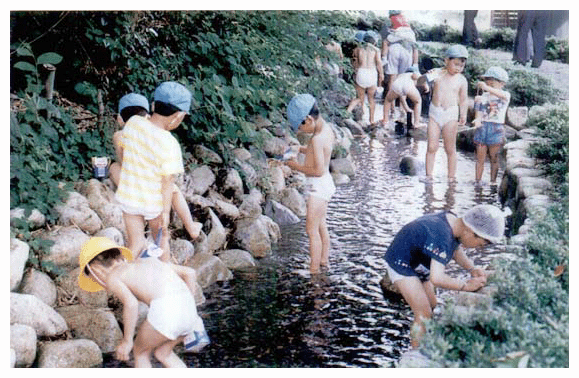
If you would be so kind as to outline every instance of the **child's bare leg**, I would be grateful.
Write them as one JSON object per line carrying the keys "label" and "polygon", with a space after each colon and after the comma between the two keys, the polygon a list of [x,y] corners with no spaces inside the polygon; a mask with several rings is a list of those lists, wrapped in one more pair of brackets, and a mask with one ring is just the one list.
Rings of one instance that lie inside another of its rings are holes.
{"label": "child's bare leg", "polygon": [[385,98],[384,105],[384,125],[387,125],[389,121],[389,117],[392,106],[394,102],[398,96],[394,91],[389,90]]}
{"label": "child's bare leg", "polygon": [[484,165],[487,153],[487,146],[482,144],[477,144],[476,147],[476,154],[475,177],[475,181],[479,182],[482,178],[482,176],[484,169]]}
{"label": "child's bare leg", "polygon": [[374,122],[375,102],[375,100],[374,96],[377,88],[376,87],[372,87],[367,89],[369,108],[369,120],[370,124],[373,124]]}
{"label": "child's bare leg", "polygon": [[491,176],[491,183],[495,183],[497,178],[499,166],[499,152],[501,147],[500,143],[496,145],[492,145],[488,147],[489,151],[489,156],[491,168],[490,174]]}
{"label": "child's bare leg", "polygon": [[127,234],[127,248],[131,250],[134,256],[138,256],[141,251],[145,248],[145,238],[144,234],[145,230],[145,224],[144,217],[139,215],[130,214],[123,212],[123,216],[125,227]]}
{"label": "child's bare leg", "polygon": [[154,354],[155,358],[166,368],[187,368],[186,364],[176,355],[173,349],[178,344],[183,341],[183,336],[175,340],[170,340],[164,343],[160,346],[155,349]]}
{"label": "child's bare leg", "polygon": [[441,131],[439,126],[436,122],[429,118],[427,129],[427,139],[428,137],[425,167],[427,176],[432,177],[433,169],[436,155],[439,145],[439,140]]}
{"label": "child's bare leg", "polygon": [[431,298],[435,293],[427,293],[428,287],[425,287],[421,281],[416,277],[408,277],[395,282],[395,285],[411,308],[414,315],[414,321],[411,330],[411,344],[412,348],[418,348],[425,331],[423,320],[428,319],[432,316]]}
{"label": "child's bare leg", "polygon": [[146,320],[141,324],[134,342],[133,351],[136,368],[141,368],[152,367],[151,362],[151,355],[155,349],[163,345],[168,341],[171,341],[153,328],[149,322]]}
{"label": "child's bare leg", "polygon": [[175,186],[172,198],[172,207],[182,221],[185,228],[189,234],[192,239],[194,240],[198,237],[202,227],[202,224],[193,220],[190,210],[184,196],[180,190]]}
{"label": "child's bare leg", "polygon": [[116,162],[112,163],[109,169],[109,176],[117,188],[119,183],[120,177],[121,165],[119,162]]}
{"label": "child's bare leg", "polygon": [[457,159],[456,152],[456,141],[458,124],[457,120],[446,124],[442,131],[442,135],[448,163],[448,178],[454,179],[456,172]]}
{"label": "child's bare leg", "polygon": [[[320,224],[320,233],[322,244],[321,260],[320,265],[328,267],[329,263],[330,239],[326,221],[326,217],[325,214]],[[327,208],[327,202],[326,204],[326,210]]]}
{"label": "child's bare leg", "polygon": [[356,99],[355,97],[350,103],[347,109],[348,112],[352,112],[354,108],[360,105],[362,109],[362,115],[364,111],[364,103],[365,89],[355,84],[355,88],[357,93]]}
{"label": "child's bare leg", "polygon": [[322,246],[322,237],[320,233],[320,225],[324,215],[327,204],[327,202],[314,196],[310,196],[307,203],[306,226],[306,231],[308,235],[310,244],[310,272],[314,274],[319,272],[320,262],[321,264]]}
{"label": "child's bare leg", "polygon": [[421,114],[422,108],[422,101],[420,95],[418,91],[414,92],[416,93],[410,93],[409,92],[408,97],[412,102],[414,104],[413,109],[413,124],[416,128],[419,125],[420,121]]}
{"label": "child's bare leg", "polygon": [[169,242],[170,238],[168,227],[165,227],[163,224],[162,214],[157,217],[149,221],[149,226],[150,226],[153,238],[156,238],[160,230],[162,230],[162,235],[159,247],[163,250],[163,254],[162,254],[159,259],[165,262],[169,261],[170,255],[170,246]]}

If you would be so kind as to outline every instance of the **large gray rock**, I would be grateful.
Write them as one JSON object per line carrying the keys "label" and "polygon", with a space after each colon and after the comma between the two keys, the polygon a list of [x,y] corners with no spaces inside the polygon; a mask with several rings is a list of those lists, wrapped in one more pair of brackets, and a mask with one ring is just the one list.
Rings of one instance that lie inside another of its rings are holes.
{"label": "large gray rock", "polygon": [[49,276],[45,273],[31,268],[24,276],[21,286],[20,293],[33,295],[37,297],[49,306],[54,306],[56,301],[57,295],[56,285]]}
{"label": "large gray rock", "polygon": [[[46,222],[46,218],[38,209],[33,209],[26,219],[29,225],[33,228],[39,228],[43,227]],[[22,208],[10,209],[10,217],[11,225],[13,225],[13,220],[17,219],[21,219],[25,218],[26,214],[25,209]]]}
{"label": "large gray rock", "polygon": [[270,218],[276,223],[281,226],[286,225],[295,224],[300,222],[300,218],[287,207],[273,200],[267,200],[265,207],[264,214]]}
{"label": "large gray rock", "polygon": [[340,158],[338,159],[334,159],[330,161],[330,171],[332,172],[345,174],[351,177],[355,176],[355,167],[352,161],[348,158]]}
{"label": "large gray rock", "polygon": [[195,194],[202,195],[215,183],[216,177],[212,170],[207,166],[203,165],[194,169],[192,172],[184,177],[184,193],[185,198],[189,201],[189,197]]}
{"label": "large gray rock", "polygon": [[264,257],[271,253],[272,247],[272,243],[277,243],[277,242],[281,236],[279,226],[268,217],[264,215],[261,215],[255,218],[245,218],[241,219],[236,222],[236,230],[234,234],[235,239],[243,249],[247,250],[255,257],[259,258]]}
{"label": "large gray rock", "polygon": [[294,187],[289,187],[282,191],[279,202],[283,205],[291,210],[295,214],[299,217],[305,217],[307,210],[307,205],[303,195]]}
{"label": "large gray rock", "polygon": [[421,175],[425,173],[425,165],[424,161],[413,156],[404,156],[401,160],[399,164],[400,172],[405,175],[414,176]]}
{"label": "large gray rock", "polygon": [[230,203],[227,199],[217,192],[210,190],[209,193],[209,197],[214,203],[213,207],[218,213],[231,219],[235,219],[239,217],[241,213],[239,209],[234,204]]}
{"label": "large gray rock", "polygon": [[10,291],[17,289],[21,282],[23,275],[26,262],[29,257],[29,248],[28,244],[16,238],[12,238],[10,241]]}
{"label": "large gray rock", "polygon": [[214,164],[218,165],[223,163],[223,159],[217,153],[202,145],[196,145],[193,147],[194,157],[204,164]]}
{"label": "large gray rock", "polygon": [[78,276],[81,268],[77,268],[71,271],[58,277],[56,280],[57,290],[57,303],[60,305],[68,305],[80,303],[90,307],[108,307],[108,294],[103,290],[93,293],[82,290],[78,285]]}
{"label": "large gray rock", "polygon": [[94,341],[99,347],[103,353],[109,353],[114,352],[117,345],[122,339],[123,335],[120,327],[112,311],[103,308],[95,309],[80,305],[73,305],[57,308],[56,310],[66,321],[70,330],[74,332],[76,338],[86,339]]}
{"label": "large gray rock", "polygon": [[232,192],[233,196],[236,200],[240,200],[244,194],[243,183],[238,171],[233,168],[227,168],[227,174],[223,183],[222,187],[223,193]]}
{"label": "large gray rock", "polygon": [[249,160],[242,160],[235,158],[234,163],[236,169],[240,174],[245,182],[249,187],[256,187],[258,179],[258,175],[255,168],[249,163]]}
{"label": "large gray rock", "polygon": [[51,262],[58,267],[68,270],[78,267],[78,259],[82,245],[91,238],[81,230],[76,227],[62,227],[48,232],[43,235],[44,238],[55,242],[49,249],[43,259],[46,262]]}
{"label": "large gray rock", "polygon": [[173,239],[173,237],[170,241],[170,245],[171,255],[174,260],[174,262],[180,265],[184,264],[188,260],[194,255],[195,251],[194,245],[190,242],[186,240],[182,239]]}
{"label": "large gray rock", "polygon": [[84,368],[101,367],[103,362],[102,353],[97,345],[94,341],[82,339],[66,340],[47,342],[41,343],[38,350],[38,368]]}
{"label": "large gray rock", "polygon": [[21,324],[12,324],[10,327],[10,348],[15,351],[15,367],[30,367],[33,363],[36,357],[37,345],[37,337],[35,329],[27,325]]}
{"label": "large gray rock", "polygon": [[124,233],[125,231],[125,227],[123,217],[123,212],[120,206],[114,199],[115,193],[111,188],[102,182],[96,179],[90,179],[82,189],[82,192],[86,197],[91,208],[97,213],[101,220],[104,228],[113,227]]}
{"label": "large gray rock", "polygon": [[94,235],[97,237],[104,237],[108,238],[118,245],[123,246],[125,245],[123,233],[118,229],[114,227],[108,227],[99,231]]}
{"label": "large gray rock", "polygon": [[521,177],[519,180],[519,184],[517,190],[517,199],[520,200],[536,195],[546,194],[550,193],[553,187],[550,181],[544,178],[540,177]]}
{"label": "large gray rock", "polygon": [[262,214],[262,210],[261,205],[263,201],[263,197],[262,193],[258,190],[253,188],[248,195],[245,195],[242,203],[239,208],[241,217],[256,217]]}
{"label": "large gray rock", "polygon": [[12,293],[10,295],[10,324],[23,324],[34,328],[38,336],[54,336],[62,333],[68,330],[65,320],[52,308],[33,295]]}
{"label": "large gray rock", "polygon": [[57,205],[55,208],[59,215],[58,224],[65,226],[76,226],[82,230],[89,234],[93,234],[103,227],[101,219],[95,211],[91,209],[88,200],[84,196],[77,192],[71,191],[63,205]]}
{"label": "large gray rock", "polygon": [[223,262],[216,256],[209,253],[196,253],[191,261],[187,264],[197,272],[197,281],[202,288],[206,288],[218,281],[227,281],[234,277],[231,272]]}
{"label": "large gray rock", "polygon": [[216,251],[221,249],[225,243],[227,238],[227,231],[223,226],[220,220],[211,209],[208,209],[211,222],[211,229],[207,237],[208,252],[213,253]]}
{"label": "large gray rock", "polygon": [[282,191],[286,187],[285,183],[285,179],[284,172],[282,168],[279,163],[275,164],[275,163],[269,165],[267,173],[268,179],[267,184],[268,182],[268,191],[272,193],[278,193]]}
{"label": "large gray rock", "polygon": [[358,136],[363,136],[366,134],[364,130],[360,124],[352,119],[343,119],[343,124],[350,130],[353,135]]}
{"label": "large gray rock", "polygon": [[525,105],[521,107],[508,107],[506,115],[506,121],[505,119],[506,124],[512,127],[517,130],[521,130],[526,128],[526,124],[529,116],[529,109]]}
{"label": "large gray rock", "polygon": [[219,257],[227,267],[227,268],[232,270],[241,269],[252,267],[256,265],[255,260],[249,252],[243,250],[235,249],[220,252]]}

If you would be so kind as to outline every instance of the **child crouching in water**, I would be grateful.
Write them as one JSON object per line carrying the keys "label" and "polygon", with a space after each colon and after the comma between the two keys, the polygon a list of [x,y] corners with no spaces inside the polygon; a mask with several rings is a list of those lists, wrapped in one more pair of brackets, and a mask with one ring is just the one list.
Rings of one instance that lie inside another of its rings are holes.
{"label": "child crouching in water", "polygon": [[[116,350],[116,358],[126,362],[132,349],[134,355],[135,367],[151,367],[151,355],[154,354],[164,367],[187,367],[184,363],[173,351],[174,347],[182,341],[187,351],[198,351],[209,342],[202,320],[197,313],[196,305],[193,294],[195,285],[195,273],[194,269],[163,262],[156,257],[140,258],[133,261],[132,252],[128,249],[117,245],[108,238],[100,237],[93,237],[82,246],[79,258],[80,271],[78,279],[79,286],[85,291],[96,292],[104,289],[116,296],[123,303],[123,338]],[[134,340],[138,314],[138,300],[149,306],[147,317],[142,323]]]}
{"label": "child crouching in water", "polygon": [[[407,72],[399,75],[392,84],[385,98],[384,105],[384,115],[383,124],[384,126],[388,125],[390,110],[396,99],[400,98],[400,106],[408,113],[413,112],[412,125],[419,126],[422,106],[422,100],[420,90],[426,91],[427,86],[423,85],[419,88],[417,88],[417,81],[421,76],[417,67],[410,67]],[[407,98],[411,100],[413,104],[413,109],[410,109],[406,100]]]}
{"label": "child crouching in water", "polygon": [[491,66],[482,76],[483,80],[477,83],[477,89],[483,91],[483,94],[475,97],[475,118],[472,122],[476,129],[474,136],[474,141],[476,145],[476,161],[475,176],[476,184],[479,185],[483,173],[485,160],[488,153],[490,163],[490,182],[495,185],[499,167],[499,160],[498,155],[501,147],[505,141],[505,129],[504,125],[507,111],[510,100],[510,93],[503,89],[508,79],[508,75],[506,71],[500,67],[496,66]]}

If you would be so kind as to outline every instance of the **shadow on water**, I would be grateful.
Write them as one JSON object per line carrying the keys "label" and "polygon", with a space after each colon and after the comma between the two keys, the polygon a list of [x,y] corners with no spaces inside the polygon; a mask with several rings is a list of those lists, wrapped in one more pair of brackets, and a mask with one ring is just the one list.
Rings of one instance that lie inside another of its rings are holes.
{"label": "shadow on water", "polygon": [[[404,224],[425,213],[449,210],[459,215],[477,203],[499,204],[495,187],[488,186],[478,189],[474,187],[474,154],[459,152],[457,182],[451,185],[446,178],[446,158],[442,147],[437,154],[434,183],[427,185],[419,181],[419,177],[404,176],[399,173],[398,163],[402,156],[411,154],[423,160],[427,142],[404,137],[383,140],[361,139],[352,146],[352,157],[357,169],[356,177],[348,184],[339,187],[328,208],[328,224],[332,243],[329,270],[314,279],[301,273],[309,268],[308,243],[304,222],[282,228],[282,238],[270,257],[259,260],[257,268],[235,272],[233,281],[213,285],[206,294],[207,302],[199,309],[213,343],[198,354],[183,356],[190,367],[392,367],[403,352],[409,348],[409,328],[412,320],[410,308],[403,303],[385,300],[379,282],[385,273],[383,256],[393,237]],[[488,265],[490,259],[502,253],[505,247],[496,246],[477,251],[467,251],[477,264]],[[465,273],[451,263],[447,269],[453,275],[466,277]],[[439,292],[439,298],[444,299],[445,292]]]}

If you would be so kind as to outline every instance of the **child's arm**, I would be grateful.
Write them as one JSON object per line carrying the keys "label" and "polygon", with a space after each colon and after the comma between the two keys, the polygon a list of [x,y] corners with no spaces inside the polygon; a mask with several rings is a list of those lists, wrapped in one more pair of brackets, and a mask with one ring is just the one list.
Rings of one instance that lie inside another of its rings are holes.
{"label": "child's arm", "polygon": [[404,96],[400,96],[400,103],[406,112],[410,113],[411,111],[412,113],[412,108],[411,110],[407,103],[407,97],[405,94]]}
{"label": "child's arm", "polygon": [[509,93],[506,91],[496,88],[494,88],[488,85],[483,81],[479,81],[477,84],[477,88],[490,93],[497,97],[498,97],[504,100],[508,100],[509,98]]}
{"label": "child's arm", "polygon": [[127,361],[129,359],[129,355],[133,347],[133,340],[134,338],[138,315],[138,300],[124,283],[116,277],[112,277],[107,283],[107,288],[123,303],[123,338],[116,349],[116,358],[123,361]]}
{"label": "child's arm", "polygon": [[285,162],[286,165],[293,169],[303,173],[307,176],[314,177],[321,177],[324,173],[324,162],[323,147],[320,142],[318,138],[314,137],[310,140],[311,145],[311,149],[313,153],[313,158],[314,164],[311,166],[302,165],[295,161],[291,160]]}
{"label": "child's arm", "polygon": [[468,106],[468,93],[467,95],[468,88],[468,84],[464,76],[460,86],[458,96],[459,94],[459,115],[460,113],[459,121],[459,125],[465,125],[467,116]]}
{"label": "child's arm", "polygon": [[170,212],[172,204],[172,199],[174,187],[175,179],[175,175],[168,175],[162,176],[161,184],[162,188],[163,214],[162,212],[163,217],[163,221],[162,225],[163,229],[168,228]]}
{"label": "child's arm", "polygon": [[117,162],[122,163],[123,153],[122,135],[122,131],[118,131],[113,134],[113,144],[115,152]]}
{"label": "child's arm", "polygon": [[486,277],[472,277],[469,281],[465,282],[449,276],[444,272],[446,266],[432,258],[430,269],[430,280],[433,285],[437,287],[454,290],[463,291],[475,291],[483,287],[486,281]]}
{"label": "child's arm", "polygon": [[379,77],[378,87],[379,86],[381,86],[384,80],[384,74],[381,59],[380,50],[376,48],[377,52],[375,55],[375,63],[378,71]]}
{"label": "child's arm", "polygon": [[195,285],[197,278],[195,270],[191,268],[184,266],[169,263],[169,265],[179,276],[187,285],[191,292],[194,297],[195,291],[196,285]]}
{"label": "child's arm", "polygon": [[467,257],[465,253],[463,248],[459,246],[455,252],[453,257],[457,264],[466,270],[474,277],[484,277],[486,283],[486,275],[483,269],[475,266],[471,259]]}

